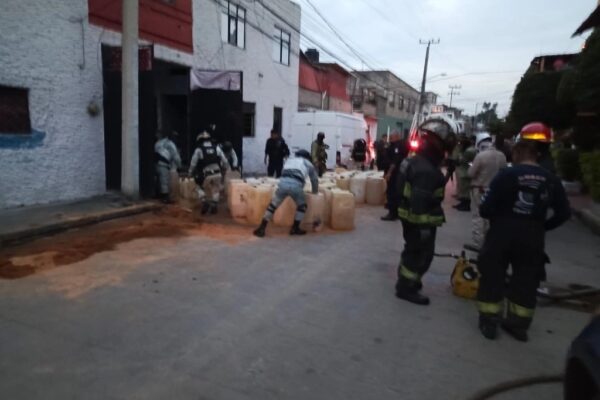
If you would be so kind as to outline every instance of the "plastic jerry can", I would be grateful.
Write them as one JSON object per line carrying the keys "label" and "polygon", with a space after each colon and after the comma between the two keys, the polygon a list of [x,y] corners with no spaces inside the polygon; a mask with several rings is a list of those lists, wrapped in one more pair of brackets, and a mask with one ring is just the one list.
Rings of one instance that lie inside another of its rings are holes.
{"label": "plastic jerry can", "polygon": [[332,188],[324,187],[320,187],[319,191],[323,194],[324,198],[323,223],[328,226],[331,226],[331,219],[332,199],[333,197]]}
{"label": "plastic jerry can", "polygon": [[304,229],[312,231],[317,230],[317,231],[322,229],[324,221],[325,198],[323,193],[319,193],[315,194],[311,193],[306,193],[305,196],[306,197],[307,209],[301,225]]}
{"label": "plastic jerry can", "polygon": [[354,194],[356,203],[361,204],[365,203],[366,197],[366,189],[367,179],[365,175],[361,174],[355,176],[350,179],[350,191]]}
{"label": "plastic jerry can", "polygon": [[260,185],[258,186],[251,186],[247,193],[247,201],[246,218],[250,224],[257,225],[262,221],[264,214],[271,200],[273,192],[272,186],[264,185]]}
{"label": "plastic jerry can", "polygon": [[355,208],[355,197],[351,192],[334,189],[332,192],[331,225],[334,230],[354,230]]}
{"label": "plastic jerry can", "polygon": [[291,197],[288,196],[278,208],[274,214],[273,219],[273,223],[278,226],[291,227],[293,224],[297,207],[296,204]]}
{"label": "plastic jerry can", "polygon": [[228,203],[228,208],[232,217],[235,218],[242,218],[246,217],[247,209],[247,197],[251,186],[244,182],[240,180],[231,180],[229,183],[227,191],[228,191],[228,195],[227,199]]}
{"label": "plastic jerry can", "polygon": [[370,205],[380,205],[384,204],[385,200],[385,186],[386,182],[383,178],[375,177],[369,177],[366,182],[366,203]]}
{"label": "plastic jerry can", "polygon": [[350,191],[350,180],[348,177],[344,176],[339,176],[336,180],[336,184],[339,189],[348,191],[349,189]]}

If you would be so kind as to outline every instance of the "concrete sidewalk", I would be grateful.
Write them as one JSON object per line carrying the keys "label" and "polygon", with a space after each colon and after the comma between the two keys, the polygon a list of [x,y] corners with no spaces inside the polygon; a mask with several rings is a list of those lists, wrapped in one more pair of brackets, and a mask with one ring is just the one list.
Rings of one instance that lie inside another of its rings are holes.
{"label": "concrete sidewalk", "polygon": [[589,195],[579,195],[575,196],[569,196],[570,204],[574,215],[591,230],[596,234],[600,236],[600,204],[593,201]]}
{"label": "concrete sidewalk", "polygon": [[104,195],[69,203],[57,203],[45,205],[17,208],[0,211],[0,247],[15,243],[26,241],[34,238],[100,222],[150,211],[161,208],[161,204],[150,201],[133,201],[115,193],[108,193]]}

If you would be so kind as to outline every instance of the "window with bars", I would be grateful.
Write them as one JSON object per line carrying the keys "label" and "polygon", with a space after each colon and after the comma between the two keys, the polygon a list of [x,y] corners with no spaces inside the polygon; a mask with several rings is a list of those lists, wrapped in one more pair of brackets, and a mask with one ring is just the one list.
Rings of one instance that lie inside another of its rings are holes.
{"label": "window with bars", "polygon": [[243,132],[244,137],[255,137],[255,125],[256,103],[251,103],[243,102],[243,124],[244,134]]}
{"label": "window with bars", "polygon": [[28,89],[0,86],[0,133],[17,134],[31,134],[31,129],[28,99]]}
{"label": "window with bars", "polygon": [[221,19],[221,30],[223,43],[225,42],[240,48],[245,48],[245,32],[246,10],[239,6],[228,1],[223,3],[223,9]]}
{"label": "window with bars", "polygon": [[281,64],[290,66],[290,60],[291,34],[276,26],[273,36],[274,43],[273,52],[273,60]]}

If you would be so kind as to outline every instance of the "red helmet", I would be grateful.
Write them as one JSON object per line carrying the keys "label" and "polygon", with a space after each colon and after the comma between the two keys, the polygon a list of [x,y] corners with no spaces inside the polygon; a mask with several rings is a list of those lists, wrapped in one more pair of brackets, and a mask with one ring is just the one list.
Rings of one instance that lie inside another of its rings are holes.
{"label": "red helmet", "polygon": [[524,126],[521,130],[519,135],[521,140],[530,140],[539,142],[544,143],[552,143],[552,134],[551,130],[548,126],[543,123],[539,122],[533,122]]}

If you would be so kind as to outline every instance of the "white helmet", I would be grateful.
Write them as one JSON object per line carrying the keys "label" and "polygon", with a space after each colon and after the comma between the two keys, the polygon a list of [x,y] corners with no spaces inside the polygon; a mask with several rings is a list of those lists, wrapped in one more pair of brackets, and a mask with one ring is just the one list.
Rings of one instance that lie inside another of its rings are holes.
{"label": "white helmet", "polygon": [[[489,133],[485,132],[481,132],[477,134],[476,135],[476,148],[480,151],[487,150],[490,146],[491,148],[492,137]],[[490,141],[488,142],[486,144],[486,141]]]}

